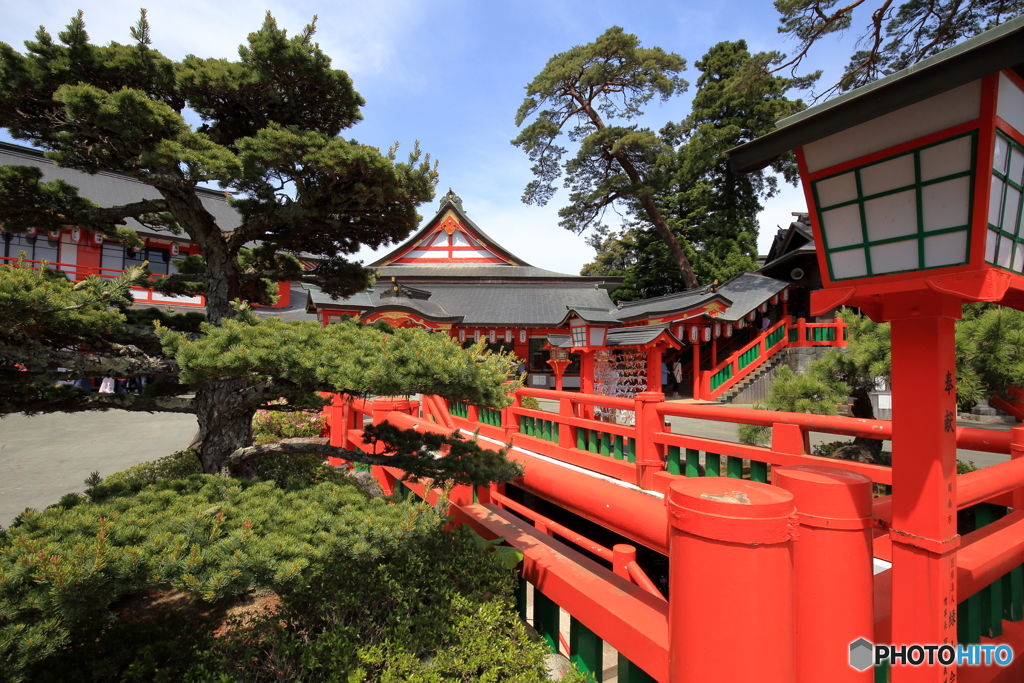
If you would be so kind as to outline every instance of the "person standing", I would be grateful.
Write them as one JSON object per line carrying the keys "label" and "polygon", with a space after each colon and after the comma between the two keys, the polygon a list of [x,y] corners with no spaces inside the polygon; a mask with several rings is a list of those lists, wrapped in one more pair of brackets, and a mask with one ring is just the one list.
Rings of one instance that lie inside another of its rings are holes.
{"label": "person standing", "polygon": [[681,395],[681,384],[683,375],[682,364],[678,356],[672,361],[671,372],[673,380],[672,395],[673,398],[679,398]]}

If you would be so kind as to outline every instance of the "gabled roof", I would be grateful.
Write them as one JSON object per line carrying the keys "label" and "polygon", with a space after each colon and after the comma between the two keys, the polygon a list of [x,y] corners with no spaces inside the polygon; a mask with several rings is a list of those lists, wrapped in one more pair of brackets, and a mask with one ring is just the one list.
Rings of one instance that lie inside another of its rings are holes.
{"label": "gabled roof", "polygon": [[716,292],[707,287],[698,289],[632,302],[620,302],[617,309],[611,313],[620,321],[628,321],[641,319],[652,316],[676,313],[696,308],[716,300],[726,306],[732,305],[732,301],[720,289]]}
{"label": "gabled roof", "polygon": [[460,198],[450,190],[442,197],[438,213],[415,234],[402,245],[374,263],[369,267],[382,267],[427,266],[435,264],[451,264],[456,265],[476,263],[503,266],[529,266],[525,262],[513,255],[491,238],[465,215]]}
{"label": "gabled roof", "polygon": [[718,291],[730,301],[731,305],[715,319],[724,322],[733,322],[742,318],[763,303],[786,288],[789,283],[755,273],[746,272],[737,276],[720,287]]}
{"label": "gabled roof", "polygon": [[682,348],[682,343],[663,325],[650,325],[619,328],[608,330],[606,342],[607,347],[646,346],[658,343],[664,343],[676,349]]}

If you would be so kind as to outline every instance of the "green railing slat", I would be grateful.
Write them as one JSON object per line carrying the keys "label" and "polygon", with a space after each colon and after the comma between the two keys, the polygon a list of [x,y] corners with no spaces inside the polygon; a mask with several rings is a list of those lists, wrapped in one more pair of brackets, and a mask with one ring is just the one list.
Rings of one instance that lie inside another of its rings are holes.
{"label": "green railing slat", "polygon": [[576,433],[577,440],[576,445],[577,449],[582,450],[586,450],[586,436],[587,430],[582,428],[577,428]]}
{"label": "green railing slat", "polygon": [[618,660],[617,674],[619,683],[656,683],[654,678],[650,676],[638,666],[619,653]]}
{"label": "green railing slat", "polygon": [[705,472],[706,476],[720,476],[721,466],[720,455],[711,453],[705,453]]}
{"label": "green railing slat", "polygon": [[596,454],[598,451],[598,432],[595,430],[588,430],[588,451]]}
{"label": "green railing slat", "polygon": [[[1000,578],[980,591],[977,595],[980,601],[981,627],[981,634],[990,638],[1002,636],[1002,618],[1003,612],[1002,579]],[[1006,515],[1006,507],[983,503],[974,506],[976,525],[977,529],[992,523]]]}
{"label": "green railing slat", "polygon": [[874,667],[874,683],[890,683],[890,679],[889,674],[890,670],[889,661],[885,660],[879,665]]}
{"label": "green railing slat", "polygon": [[575,618],[570,615],[569,647],[570,655],[569,659],[588,680],[600,683],[603,679],[603,668],[602,664],[603,646],[602,640]]}
{"label": "green railing slat", "polygon": [[628,447],[627,454],[627,458],[630,463],[636,463],[635,440],[632,438],[627,438],[627,443]]}
{"label": "green railing slat", "polygon": [[731,478],[742,479],[742,465],[743,461],[741,457],[727,456],[727,477]]}
{"label": "green railing slat", "polygon": [[1003,618],[1009,621],[1016,622],[1024,620],[1024,566],[1017,566],[1003,577]]}
{"label": "green railing slat", "polygon": [[621,435],[615,435],[613,449],[613,457],[618,460],[622,460],[624,457],[624,450],[623,445],[624,437]]}
{"label": "green railing slat", "polygon": [[528,620],[527,608],[528,606],[528,595],[527,591],[528,582],[524,577],[520,576],[518,580],[516,595],[516,609],[520,617],[524,621]]}
{"label": "green railing slat", "polygon": [[957,639],[960,644],[979,644],[981,633],[981,602],[979,596],[975,595],[960,603],[957,608]]}
{"label": "green railing slat", "polygon": [[685,476],[690,477],[695,477],[699,476],[699,451],[695,449],[686,449],[685,454]]}
{"label": "green railing slat", "polygon": [[558,605],[540,591],[535,588],[534,593],[534,628],[541,636],[550,650],[556,654],[559,650],[559,623],[560,611]]}
{"label": "green railing slat", "polygon": [[607,433],[603,433],[601,436],[600,450],[600,454],[605,457],[610,457],[611,453],[611,435]]}
{"label": "green railing slat", "polygon": [[676,475],[680,475],[682,471],[680,464],[680,448],[677,446],[669,446],[666,459],[666,471],[671,474]]}
{"label": "green railing slat", "polygon": [[750,477],[752,481],[763,483],[767,483],[768,479],[768,464],[765,462],[755,461],[751,461],[750,473]]}
{"label": "green railing slat", "polygon": [[792,342],[796,342],[798,339],[798,331],[794,328],[790,328],[788,336],[788,341]]}

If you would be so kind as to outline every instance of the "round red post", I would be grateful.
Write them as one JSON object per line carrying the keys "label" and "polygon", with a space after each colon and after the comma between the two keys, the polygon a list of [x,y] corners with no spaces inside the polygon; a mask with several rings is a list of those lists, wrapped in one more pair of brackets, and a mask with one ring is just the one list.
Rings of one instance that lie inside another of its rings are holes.
{"label": "round red post", "polygon": [[[793,539],[796,512],[792,493],[771,485],[743,480],[707,477],[673,481],[666,498],[670,520],[669,683],[720,681],[758,681],[762,683],[789,683],[794,680],[795,656],[793,561]],[[694,578],[698,576],[714,577],[714,587]]]}
{"label": "round red post", "polygon": [[636,560],[636,547],[626,544],[617,544],[612,547],[612,558],[613,570],[616,575],[627,580],[631,581],[628,566],[632,562]]}
{"label": "round red post", "polygon": [[[1013,426],[1010,431],[1010,451],[1011,459],[1015,459],[1024,457],[1024,426]],[[1024,509],[1024,487],[1020,487],[1012,492],[1012,507],[1016,510]]]}
{"label": "round red post", "polygon": [[700,347],[699,342],[692,342],[693,354],[692,367],[693,365],[693,393],[692,398],[698,400],[702,398],[700,389],[701,383],[700,360]]}
{"label": "round red post", "polygon": [[794,566],[796,593],[796,638],[804,655],[796,659],[796,683],[873,681],[872,666],[860,671],[850,665],[850,644],[861,638],[874,643],[872,533],[872,482],[868,477],[838,468],[819,465],[794,465],[773,468],[774,485],[793,493],[799,524],[799,535],[794,544]]}

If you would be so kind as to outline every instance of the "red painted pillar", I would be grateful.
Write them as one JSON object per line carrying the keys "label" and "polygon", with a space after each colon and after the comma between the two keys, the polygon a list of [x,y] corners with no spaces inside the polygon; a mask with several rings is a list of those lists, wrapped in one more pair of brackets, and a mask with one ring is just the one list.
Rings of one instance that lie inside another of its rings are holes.
{"label": "red painted pillar", "polygon": [[581,354],[580,377],[581,385],[580,392],[586,394],[594,394],[594,375],[595,371],[594,364],[594,355],[592,351],[583,351]]}
{"label": "red painted pillar", "polygon": [[[1016,426],[1011,428],[1010,441],[1010,451],[1011,459],[1015,459],[1024,457],[1024,426]],[[1020,487],[1012,492],[1012,506],[1014,510],[1020,510],[1024,509],[1024,487]]]}
{"label": "red painted pillar", "polygon": [[[795,669],[793,554],[794,515],[793,494],[772,485],[735,479],[704,477],[673,481],[666,498],[670,520],[669,587],[669,683],[720,681],[757,681],[761,683],[792,683]],[[714,577],[714,587],[694,578],[696,570],[704,577]]]}
{"label": "red painted pillar", "polygon": [[646,390],[652,392],[663,392],[662,373],[663,349],[660,347],[655,347],[648,350],[648,374]]}
{"label": "red painted pillar", "polygon": [[807,342],[807,335],[806,320],[803,318],[799,318],[797,322],[797,331],[798,329],[797,339],[795,346],[799,347],[810,346]]}
{"label": "red painted pillar", "polygon": [[840,347],[847,347],[847,341],[845,337],[847,325],[840,316],[835,316],[835,346]]}
{"label": "red painted pillar", "polygon": [[698,400],[702,398],[700,388],[701,384],[700,361],[700,348],[699,343],[692,343],[693,355],[692,366],[693,364],[693,399]]}
{"label": "red painted pillar", "polygon": [[656,405],[664,401],[664,394],[659,392],[643,392],[635,395],[636,461],[638,472],[638,484],[641,488],[654,490],[654,475],[658,472],[664,471],[665,457],[661,446],[654,441],[654,433],[665,431],[661,418],[657,412]]}
{"label": "red painted pillar", "polygon": [[618,576],[632,582],[628,567],[630,563],[636,560],[636,547],[626,544],[615,544],[612,549],[612,561],[614,573]]}
{"label": "red painted pillar", "polygon": [[842,683],[869,682],[873,680],[873,667],[860,671],[849,664],[849,645],[860,638],[874,643],[872,532],[872,482],[868,477],[842,469],[819,465],[793,465],[773,468],[773,483],[793,494],[799,522],[799,534],[794,543],[795,607],[796,639],[803,655],[796,658],[796,683]]}
{"label": "red painted pillar", "polygon": [[[954,324],[961,314],[960,299],[934,292],[919,291],[887,295],[883,301],[883,317],[891,322],[893,416],[892,429],[893,457],[893,517],[889,535],[892,541],[892,644],[952,644],[956,642],[955,612],[957,605],[956,568],[957,529],[956,456],[956,384]],[[947,681],[956,667],[928,666],[892,666],[892,683]]]}
{"label": "red painted pillar", "polygon": [[[559,428],[558,442],[561,447],[566,448],[575,448],[576,444],[577,428],[563,421],[559,423]],[[569,421],[574,417],[574,408],[571,399],[565,398],[559,398],[559,416]]]}

